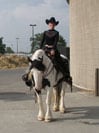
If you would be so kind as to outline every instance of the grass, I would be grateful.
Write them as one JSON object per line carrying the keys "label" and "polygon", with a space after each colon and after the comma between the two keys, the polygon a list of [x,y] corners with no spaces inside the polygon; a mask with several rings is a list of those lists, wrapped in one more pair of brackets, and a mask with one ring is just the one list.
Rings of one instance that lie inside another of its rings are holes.
{"label": "grass", "polygon": [[26,57],[15,55],[0,55],[0,69],[10,69],[20,67],[24,67],[28,66],[28,61]]}

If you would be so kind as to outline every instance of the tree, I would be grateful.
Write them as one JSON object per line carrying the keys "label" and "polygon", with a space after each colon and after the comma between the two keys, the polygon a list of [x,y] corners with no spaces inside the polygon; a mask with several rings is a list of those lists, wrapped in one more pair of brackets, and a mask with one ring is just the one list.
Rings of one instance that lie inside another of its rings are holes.
{"label": "tree", "polygon": [[61,34],[59,37],[59,40],[58,45],[60,45],[66,47],[67,43]]}
{"label": "tree", "polygon": [[[37,35],[36,33],[34,40],[31,45],[31,52],[33,52],[40,47],[40,43],[42,39],[43,35],[43,33],[38,33]],[[62,46],[66,47],[67,44],[64,38],[62,38],[64,37],[60,35],[59,38],[58,46],[60,46],[58,47]]]}
{"label": "tree", "polygon": [[3,44],[3,37],[1,37],[0,40],[0,53],[3,54],[4,54],[6,50],[5,51],[6,46],[7,45]]}
{"label": "tree", "polygon": [[34,39],[31,45],[31,52],[33,52],[40,47],[40,43],[42,39],[43,35],[42,33],[37,33],[39,34],[36,34]]}
{"label": "tree", "polygon": [[11,47],[6,47],[6,53],[14,53],[14,52]]}

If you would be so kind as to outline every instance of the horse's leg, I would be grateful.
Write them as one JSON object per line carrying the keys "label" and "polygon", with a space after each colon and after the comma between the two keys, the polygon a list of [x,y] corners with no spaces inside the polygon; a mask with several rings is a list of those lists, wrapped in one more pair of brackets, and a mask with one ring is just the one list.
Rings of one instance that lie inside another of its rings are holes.
{"label": "horse's leg", "polygon": [[56,88],[53,88],[54,101],[53,110],[55,112],[59,111],[59,101],[60,97],[58,93],[58,88],[54,87]]}
{"label": "horse's leg", "polygon": [[45,122],[50,122],[52,120],[52,116],[51,107],[50,108],[51,104],[52,92],[52,88],[48,88],[47,93],[46,101],[47,109],[45,117]]}
{"label": "horse's leg", "polygon": [[[61,113],[65,113],[66,111],[64,100],[65,92],[65,86],[67,85],[62,85],[60,96],[60,107],[59,108]],[[63,84],[64,84],[64,83],[63,82]]]}
{"label": "horse's leg", "polygon": [[45,118],[45,114],[43,104],[41,93],[41,92],[36,91],[37,99],[37,101],[39,106],[38,119],[38,120],[43,121]]}

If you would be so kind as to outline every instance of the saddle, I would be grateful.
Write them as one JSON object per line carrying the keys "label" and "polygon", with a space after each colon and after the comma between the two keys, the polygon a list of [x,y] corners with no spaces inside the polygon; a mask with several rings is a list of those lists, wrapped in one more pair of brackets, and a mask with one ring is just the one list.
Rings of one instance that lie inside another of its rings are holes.
{"label": "saddle", "polygon": [[[52,47],[54,46],[45,46],[44,50],[47,56],[51,59],[53,64],[54,64],[54,66],[57,72],[57,74],[60,72],[62,72],[63,76],[60,80],[59,78],[59,80],[55,86],[59,86],[57,85],[59,84],[64,81],[65,81],[70,85],[72,86],[72,77],[70,75],[69,65],[69,61],[67,57],[63,55],[60,55],[60,54],[56,48],[56,50]],[[55,55],[52,56],[50,53],[51,53],[51,50],[55,50]],[[72,92],[72,89],[71,90]]]}
{"label": "saddle", "polygon": [[[69,61],[67,57],[63,55],[60,55],[60,54],[57,49],[56,51],[53,47],[54,46],[50,46],[46,45],[45,46],[44,50],[46,54],[51,60],[55,67],[58,73],[60,70],[63,74],[66,72],[63,72],[63,69],[65,69],[65,71],[68,71],[69,72]],[[55,55],[51,55],[51,51],[54,50],[55,51]],[[61,66],[61,64],[62,64],[62,65]],[[63,68],[63,67],[64,67],[64,68]],[[68,69],[68,70],[67,70],[67,69]]]}

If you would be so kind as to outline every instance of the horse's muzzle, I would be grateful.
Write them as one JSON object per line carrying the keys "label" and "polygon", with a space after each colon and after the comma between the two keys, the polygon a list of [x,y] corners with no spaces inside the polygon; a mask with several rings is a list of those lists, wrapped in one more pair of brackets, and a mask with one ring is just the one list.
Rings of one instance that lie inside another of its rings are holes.
{"label": "horse's muzzle", "polygon": [[31,87],[33,85],[31,80],[28,79],[28,74],[24,74],[22,77],[22,79],[28,87]]}

